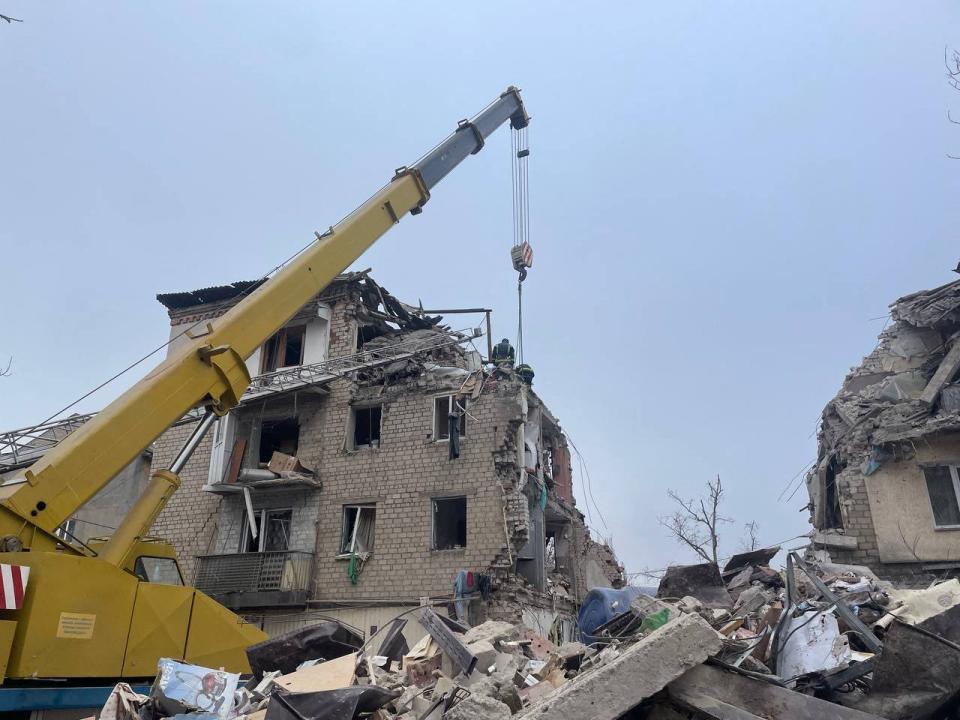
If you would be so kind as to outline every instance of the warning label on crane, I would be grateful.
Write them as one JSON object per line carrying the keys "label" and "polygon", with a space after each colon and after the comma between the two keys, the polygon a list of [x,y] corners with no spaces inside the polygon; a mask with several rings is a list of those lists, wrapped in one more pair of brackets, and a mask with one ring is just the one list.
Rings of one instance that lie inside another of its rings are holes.
{"label": "warning label on crane", "polygon": [[96,614],[88,614],[61,612],[56,635],[58,638],[73,639],[92,639],[93,635],[96,618]]}

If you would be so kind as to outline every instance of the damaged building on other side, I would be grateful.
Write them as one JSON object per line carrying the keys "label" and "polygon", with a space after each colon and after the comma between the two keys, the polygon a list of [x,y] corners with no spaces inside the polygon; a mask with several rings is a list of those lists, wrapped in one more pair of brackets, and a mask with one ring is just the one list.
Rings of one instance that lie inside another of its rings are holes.
{"label": "damaged building on other side", "polygon": [[818,462],[807,478],[815,548],[826,550],[835,561],[866,564],[883,577],[908,579],[922,574],[956,574],[960,568],[960,380],[960,280],[903,297],[891,304],[891,324],[881,333],[876,349],[848,374],[838,395],[825,406],[818,436]]}
{"label": "damaged building on other side", "polygon": [[[465,596],[456,606],[472,623],[485,618],[510,619],[561,637],[572,632],[575,604],[591,587],[623,585],[623,570],[609,548],[592,540],[573,498],[570,449],[558,421],[525,380],[508,363],[496,368],[471,346],[479,331],[455,331],[441,324],[442,318],[402,304],[365,272],[341,275],[248,359],[253,380],[240,405],[218,421],[181,474],[182,484],[154,525],[153,532],[175,544],[189,582],[241,613],[258,619],[270,634],[293,629],[324,613],[367,630],[424,598]],[[239,284],[157,296],[169,311],[174,350],[187,327],[224,313],[255,285]],[[153,469],[164,468],[197,420],[188,417],[153,444]]]}

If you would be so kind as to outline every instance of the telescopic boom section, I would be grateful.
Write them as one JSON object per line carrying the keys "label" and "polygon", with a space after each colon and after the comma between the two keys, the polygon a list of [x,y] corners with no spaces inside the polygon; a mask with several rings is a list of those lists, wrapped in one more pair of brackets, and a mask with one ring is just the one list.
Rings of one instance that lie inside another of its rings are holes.
{"label": "telescopic boom section", "polygon": [[275,275],[221,317],[196,325],[188,335],[194,341],[173,355],[14,480],[0,486],[0,539],[16,535],[24,546],[35,550],[52,548],[57,542],[54,531],[164,431],[191,409],[203,404],[221,416],[238,403],[250,380],[244,360],[407,213],[418,213],[429,198],[429,191],[467,156],[480,151],[487,136],[509,120],[514,128],[526,127],[529,119],[517,88],[511,87],[475,117],[460,123],[456,131],[411,167],[399,169],[390,183],[332,228]]}

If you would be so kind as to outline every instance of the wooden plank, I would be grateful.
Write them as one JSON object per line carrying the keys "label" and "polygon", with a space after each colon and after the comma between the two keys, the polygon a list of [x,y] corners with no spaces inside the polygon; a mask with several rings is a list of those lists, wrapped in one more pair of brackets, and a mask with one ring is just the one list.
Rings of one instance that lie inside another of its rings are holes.
{"label": "wooden plank", "polygon": [[348,687],[353,684],[357,659],[357,655],[352,653],[342,657],[328,661],[276,678],[275,683],[292,693],[309,692],[332,690]]}
{"label": "wooden plank", "polygon": [[448,628],[431,608],[426,607],[421,610],[420,617],[421,624],[451,660],[458,667],[467,675],[471,674],[478,660],[476,656],[471,653],[459,638]]}
{"label": "wooden plank", "polygon": [[456,620],[443,615],[437,615],[438,619],[454,632],[462,634],[466,633],[470,628],[469,626],[459,622]]}
{"label": "wooden plank", "polygon": [[243,437],[235,441],[230,458],[230,463],[227,475],[225,479],[225,483],[236,483],[245,452],[247,440]]}
{"label": "wooden plank", "polygon": [[953,377],[960,368],[960,340],[954,342],[920,396],[920,400],[927,405],[932,405],[942,389]]}

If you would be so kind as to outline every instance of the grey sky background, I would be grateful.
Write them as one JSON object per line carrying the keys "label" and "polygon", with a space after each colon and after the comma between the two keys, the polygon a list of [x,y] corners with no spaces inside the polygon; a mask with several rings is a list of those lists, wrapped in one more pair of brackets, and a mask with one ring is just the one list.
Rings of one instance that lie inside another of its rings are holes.
{"label": "grey sky background", "polygon": [[[154,294],[256,278],[342,216],[509,84],[521,86],[531,114],[530,194],[535,265],[524,288],[526,360],[537,370],[536,385],[588,461],[597,511],[577,479],[578,505],[633,571],[693,559],[656,524],[670,509],[667,488],[693,496],[718,472],[727,490],[724,554],[737,550],[745,521],[757,520],[764,543],[807,532],[804,490],[785,503],[776,499],[794,475],[815,456],[815,421],[849,369],[870,351],[895,297],[955,279],[958,177],[960,128],[947,123],[946,111],[960,102],[944,78],[944,47],[960,44],[960,8],[949,2],[450,3],[40,2],[2,0],[0,11],[25,21],[0,27],[0,300],[5,316],[0,358],[13,357],[13,376],[0,379],[0,429],[38,422],[167,339],[167,319]],[[508,132],[502,131],[439,186],[422,216],[405,220],[358,262],[401,299],[430,306],[491,306],[496,337],[516,335],[516,276],[510,267],[511,211]],[[99,409],[153,366],[148,363],[76,408]]]}

